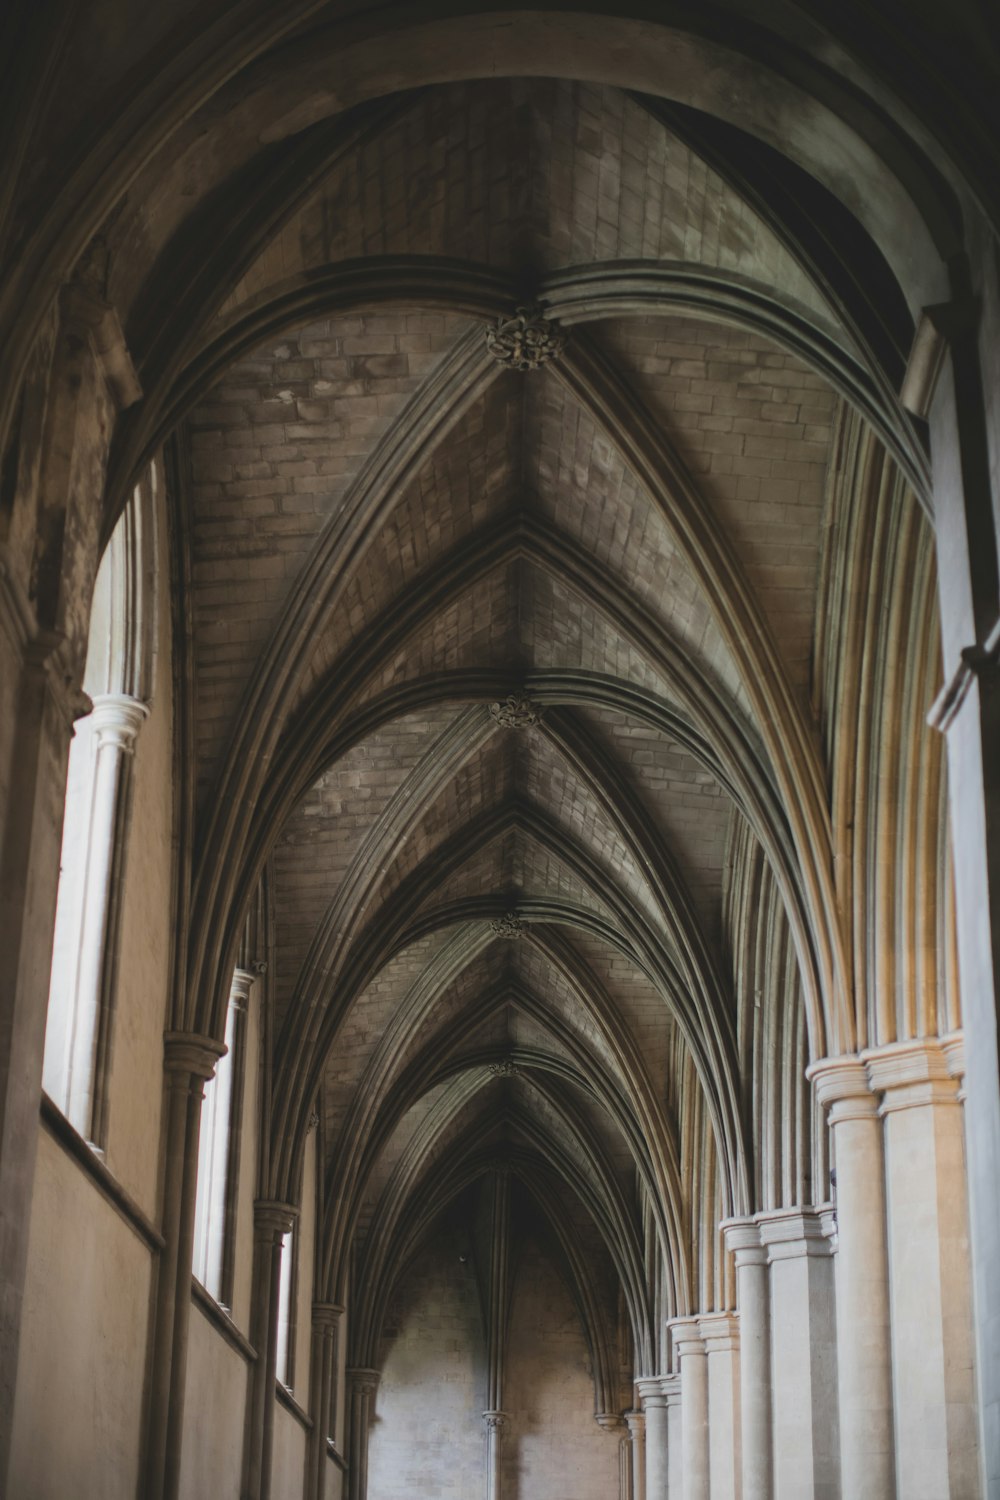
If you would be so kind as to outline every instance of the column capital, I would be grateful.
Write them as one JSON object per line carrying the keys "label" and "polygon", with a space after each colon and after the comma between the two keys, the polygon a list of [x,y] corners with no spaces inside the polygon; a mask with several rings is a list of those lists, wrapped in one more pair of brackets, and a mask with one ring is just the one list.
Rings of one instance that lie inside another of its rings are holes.
{"label": "column capital", "polygon": [[669,1320],[667,1326],[671,1333],[674,1348],[681,1359],[698,1355],[705,1356],[706,1352],[703,1339],[698,1324],[698,1319],[696,1315]]}
{"label": "column capital", "polygon": [[92,722],[99,746],[108,745],[116,747],[124,754],[131,754],[138,734],[149,713],[148,705],[128,694],[110,693],[93,696]]}
{"label": "column capital", "polygon": [[509,1415],[504,1411],[497,1409],[490,1409],[482,1412],[483,1419],[488,1429],[495,1430],[500,1433],[509,1420]]}
{"label": "column capital", "polygon": [[739,1350],[739,1322],[738,1315],[730,1311],[698,1315],[699,1330],[709,1355],[719,1352]]}
{"label": "column capital", "polygon": [[772,1211],[758,1215],[757,1220],[761,1241],[766,1251],[768,1263],[808,1256],[826,1258],[832,1251],[824,1213],[810,1206]]}
{"label": "column capital", "polygon": [[245,1011],[248,1006],[251,989],[257,978],[256,973],[236,966],[233,972],[230,984],[229,1002],[238,1010]]}
{"label": "column capital", "polygon": [[346,1310],[342,1305],[324,1302],[313,1302],[312,1307],[312,1320],[314,1328],[323,1331],[333,1330],[337,1328]]}
{"label": "column capital", "polygon": [[636,1409],[629,1409],[624,1414],[624,1419],[627,1425],[630,1437],[633,1442],[638,1442],[644,1433],[645,1421],[643,1411]]}
{"label": "column capital", "polygon": [[866,1063],[871,1089],[884,1095],[878,1112],[883,1115],[902,1109],[938,1104],[957,1104],[959,1100],[959,1084],[949,1068],[949,1060],[939,1039],[932,1037],[904,1041],[866,1050],[861,1056]]}
{"label": "column capital", "polygon": [[345,1372],[346,1377],[350,1383],[353,1392],[361,1396],[369,1396],[375,1393],[379,1385],[381,1374],[379,1370],[369,1367],[350,1367]]}
{"label": "column capital", "polygon": [[720,1226],[723,1233],[726,1250],[733,1254],[737,1270],[749,1265],[767,1265],[767,1253],[761,1241],[760,1227],[754,1217],[737,1217],[723,1221]]}
{"label": "column capital", "polygon": [[278,1200],[258,1199],[254,1201],[254,1227],[259,1233],[270,1234],[277,1238],[289,1232],[298,1216],[298,1210],[296,1206]]}
{"label": "column capital", "polygon": [[667,1394],[664,1388],[665,1377],[657,1375],[653,1376],[638,1377],[634,1383],[639,1398],[641,1409],[643,1413],[652,1408],[665,1408],[667,1404]]}
{"label": "column capital", "polygon": [[620,1413],[610,1412],[595,1413],[595,1421],[602,1430],[614,1433],[620,1432],[625,1425],[624,1417]]}
{"label": "column capital", "polygon": [[210,1037],[195,1033],[181,1032],[165,1032],[164,1037],[164,1069],[169,1074],[188,1074],[205,1081],[213,1077],[218,1062],[226,1053],[227,1049],[224,1044]]}
{"label": "column capital", "polygon": [[817,1060],[806,1069],[806,1078],[815,1085],[817,1099],[827,1112],[831,1127],[849,1120],[874,1119],[877,1114],[877,1103],[871,1091],[866,1067],[861,1057],[850,1055]]}

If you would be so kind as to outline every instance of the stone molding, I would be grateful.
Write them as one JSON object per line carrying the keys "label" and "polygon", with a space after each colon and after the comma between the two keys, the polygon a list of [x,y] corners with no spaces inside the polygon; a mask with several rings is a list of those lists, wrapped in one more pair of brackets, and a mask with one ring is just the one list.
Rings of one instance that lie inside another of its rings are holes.
{"label": "stone molding", "polygon": [[64,329],[89,341],[110,390],[119,408],[124,410],[142,398],[143,391],[125,339],[117,310],[85,280],[75,280],[64,284],[60,294],[60,312]]}
{"label": "stone molding", "polygon": [[346,1378],[350,1383],[352,1392],[359,1396],[372,1396],[377,1390],[381,1376],[381,1371],[370,1367],[348,1367],[345,1372]]}
{"label": "stone molding", "polygon": [[965,1060],[964,1031],[960,1029],[940,1038],[942,1048],[950,1074],[960,1080],[964,1080],[965,1074]]}
{"label": "stone molding", "polygon": [[638,1443],[644,1435],[645,1419],[643,1411],[631,1408],[624,1413],[624,1420],[628,1428],[629,1435],[633,1443]]}
{"label": "stone molding", "polygon": [[697,1322],[708,1355],[724,1352],[739,1352],[739,1315],[731,1311],[725,1311],[698,1315]]}
{"label": "stone molding", "polygon": [[752,1217],[739,1217],[726,1220],[720,1224],[726,1249],[733,1254],[737,1271],[744,1266],[767,1264],[767,1252],[762,1242],[759,1223]]}
{"label": "stone molding", "polygon": [[806,1078],[814,1084],[818,1101],[826,1111],[831,1127],[850,1120],[875,1119],[878,1106],[869,1084],[866,1066],[860,1056],[848,1055],[817,1060],[806,1069]]}
{"label": "stone molding", "polygon": [[535,370],[552,361],[561,353],[566,341],[566,335],[554,322],[546,317],[541,307],[532,305],[517,306],[513,316],[500,317],[495,324],[486,330],[485,340],[487,349],[494,360],[503,367],[522,371]]}
{"label": "stone molding", "polygon": [[613,1434],[619,1434],[625,1426],[625,1419],[621,1414],[610,1412],[595,1413],[595,1421],[602,1430]]}
{"label": "stone molding", "polygon": [[501,1433],[509,1420],[509,1415],[504,1411],[497,1409],[489,1409],[482,1412],[483,1419],[488,1429]]}
{"label": "stone molding", "polygon": [[250,970],[237,967],[233,972],[230,987],[229,999],[234,1008],[242,1012],[247,1010],[252,987],[258,976]]}
{"label": "stone molding", "polygon": [[338,1327],[345,1312],[344,1306],[337,1304],[322,1302],[313,1302],[312,1307],[312,1320],[314,1328],[321,1331],[333,1330]]}
{"label": "stone molding", "polygon": [[170,1074],[189,1074],[206,1082],[214,1076],[217,1063],[227,1052],[226,1046],[212,1038],[196,1033],[170,1031],[164,1034],[164,1070]]}
{"label": "stone molding", "polygon": [[139,731],[149,714],[149,707],[140,700],[126,694],[113,693],[96,695],[93,699],[92,721],[99,748],[113,747],[123,754],[132,754]]}
{"label": "stone molding", "polygon": [[678,1358],[682,1359],[700,1355],[706,1357],[706,1350],[700,1329],[697,1314],[668,1321],[667,1328],[671,1331],[673,1346]]}
{"label": "stone molding", "polygon": [[37,621],[34,609],[27,594],[8,561],[4,549],[0,546],[0,624],[19,657],[23,655],[28,642],[36,635]]}
{"label": "stone molding", "polygon": [[756,1216],[761,1243],[766,1252],[768,1265],[777,1261],[807,1257],[827,1257],[832,1251],[829,1235],[824,1225],[824,1218],[828,1210],[809,1207],[802,1207],[767,1212]]}
{"label": "stone molding", "polygon": [[861,1055],[866,1064],[871,1089],[884,1095],[878,1111],[881,1117],[899,1110],[937,1105],[956,1105],[960,1102],[958,1081],[948,1067],[948,1059],[938,1038],[924,1038],[904,1041],[866,1050]]}
{"label": "stone molding", "polygon": [[634,1383],[639,1398],[642,1411],[645,1412],[652,1408],[665,1408],[668,1403],[668,1394],[664,1384],[672,1377],[660,1376],[648,1376],[637,1378]]}
{"label": "stone molding", "polygon": [[270,1234],[276,1238],[290,1232],[298,1216],[298,1207],[278,1200],[258,1199],[254,1201],[254,1226],[257,1233]]}

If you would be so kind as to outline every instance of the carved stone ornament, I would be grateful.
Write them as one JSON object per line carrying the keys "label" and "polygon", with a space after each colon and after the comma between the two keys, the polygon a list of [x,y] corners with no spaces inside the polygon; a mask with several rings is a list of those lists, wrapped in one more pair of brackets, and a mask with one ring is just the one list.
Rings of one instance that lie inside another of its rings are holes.
{"label": "carved stone ornament", "polygon": [[505,1060],[488,1065],[488,1072],[492,1077],[499,1078],[506,1078],[519,1076],[519,1070],[516,1064],[510,1060]]}
{"label": "carved stone ornament", "polygon": [[557,357],[565,345],[565,334],[552,321],[545,317],[539,307],[518,306],[513,317],[500,317],[495,326],[486,330],[486,342],[489,352],[498,363],[508,368],[525,371],[537,369]]}
{"label": "carved stone ornament", "polygon": [[502,916],[494,919],[490,923],[490,929],[494,936],[509,939],[516,939],[521,937],[525,930],[525,924],[516,912],[508,912]]}
{"label": "carved stone ornament", "polygon": [[492,703],[489,708],[490,716],[500,727],[510,729],[521,729],[538,725],[542,716],[542,709],[522,694],[512,694],[502,701]]}

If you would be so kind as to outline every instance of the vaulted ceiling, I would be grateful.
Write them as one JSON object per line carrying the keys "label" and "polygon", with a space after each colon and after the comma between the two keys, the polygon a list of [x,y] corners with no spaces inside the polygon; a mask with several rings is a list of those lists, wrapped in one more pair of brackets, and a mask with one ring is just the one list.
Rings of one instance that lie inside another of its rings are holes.
{"label": "vaulted ceiling", "polygon": [[[732,874],[739,850],[753,845],[779,891],[795,1006],[836,1043],[843,963],[830,869],[827,782],[817,730],[814,637],[826,530],[824,509],[848,396],[919,482],[921,460],[861,356],[876,334],[871,305],[844,298],[803,240],[738,172],[719,175],[712,135],[694,147],[691,118],[613,88],[541,79],[433,86],[360,112],[346,141],[196,338],[159,420],[190,404],[177,447],[188,555],[189,669],[198,836],[194,960],[212,925],[233,931],[258,880],[265,881],[272,924],[273,1192],[295,1175],[315,1100],[330,1191],[324,1271],[333,1294],[358,1297],[354,1357],[372,1364],[391,1281],[438,1215],[498,1159],[510,1165],[558,1237],[605,1376],[620,1287],[639,1368],[654,1368],[657,1298],[685,1312],[698,1277],[698,1220],[753,1207],[752,1102],[738,1034]],[[498,363],[486,335],[519,304],[537,308],[554,357],[526,372]],[[880,311],[883,342],[905,337],[907,312],[887,298]],[[651,1232],[661,1249],[656,1277],[643,1250]]]}

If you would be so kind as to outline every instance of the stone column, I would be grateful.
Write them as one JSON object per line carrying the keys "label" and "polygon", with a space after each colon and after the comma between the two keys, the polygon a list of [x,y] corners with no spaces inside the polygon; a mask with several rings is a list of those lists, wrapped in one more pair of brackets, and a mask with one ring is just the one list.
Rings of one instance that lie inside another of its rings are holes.
{"label": "stone column", "polygon": [[166,1090],[162,1225],[165,1247],[161,1255],[157,1283],[147,1436],[145,1496],[152,1500],[178,1500],[181,1451],[187,1372],[187,1342],[191,1297],[192,1260],[200,1125],[204,1088],[224,1050],[223,1045],[205,1036],[183,1033],[168,1033],[165,1038],[165,1067]]}
{"label": "stone column", "polygon": [[631,1447],[631,1500],[645,1500],[645,1426],[643,1414],[640,1410],[631,1409],[624,1414],[628,1430]]}
{"label": "stone column", "polygon": [[107,1028],[102,1026],[103,983],[113,907],[113,867],[118,853],[114,836],[120,803],[127,790],[127,772],[138,733],[149,712],[145,704],[125,694],[108,694],[95,697],[92,715],[95,755],[89,832],[83,873],[83,902],[76,981],[77,1007],[70,1072],[68,1117],[81,1134],[101,1144],[104,1120],[98,1120],[98,1091],[103,1102],[102,1074],[97,1064],[99,1054],[107,1053]]}
{"label": "stone column", "polygon": [[997,502],[994,465],[988,447],[980,350],[992,361],[997,319],[990,302],[962,286],[962,270],[953,268],[953,300],[924,310],[946,346],[940,374],[922,412],[930,427],[944,684],[930,723],[947,734],[949,813],[954,860],[956,928],[964,1027],[967,1040],[967,1158],[970,1230],[977,1334],[977,1372],[986,1493],[994,1500],[1000,1495],[1000,1192],[1000,1055],[997,1008],[1000,987],[1000,824],[1000,679],[996,617]]}
{"label": "stone column", "polygon": [[698,1324],[706,1349],[708,1365],[709,1467],[711,1500],[740,1500],[741,1492],[739,1354],[740,1345],[738,1320],[730,1311],[698,1316]]}
{"label": "stone column", "polygon": [[803,1207],[758,1215],[759,1234],[769,1263],[771,1347],[770,1351],[774,1500],[801,1500],[805,1495],[818,1500],[840,1500],[837,1411],[837,1327],[831,1245],[821,1213]]}
{"label": "stone column", "polygon": [[761,1241],[759,1225],[752,1219],[731,1219],[723,1225],[726,1247],[734,1256],[740,1329],[740,1409],[743,1500],[772,1500],[771,1412],[770,1300],[767,1252]]}
{"label": "stone column", "polygon": [[46,1011],[71,723],[84,707],[78,690],[84,671],[92,592],[97,569],[107,453],[117,414],[141,395],[115,310],[76,280],[59,290],[58,330],[50,363],[41,356],[34,370],[13,466],[9,521],[0,544],[0,1205],[0,1493],[7,1487],[23,1295],[38,1128]]}
{"label": "stone column", "polygon": [[308,1483],[307,1494],[315,1500],[324,1500],[326,1485],[326,1457],[327,1445],[334,1432],[336,1417],[338,1347],[344,1308],[337,1304],[316,1302],[312,1308],[311,1390],[313,1394],[313,1430],[310,1436]]}
{"label": "stone column", "polygon": [[615,1412],[600,1412],[595,1414],[595,1420],[600,1428],[617,1439],[618,1445],[619,1473],[619,1500],[631,1500],[630,1442],[625,1433],[625,1419]]}
{"label": "stone column", "polygon": [[645,1483],[647,1500],[667,1500],[668,1490],[668,1451],[667,1398],[662,1377],[643,1377],[636,1381],[645,1422]]}
{"label": "stone column", "polygon": [[671,1500],[680,1500],[683,1482],[682,1453],[682,1401],[680,1375],[672,1375],[663,1379],[662,1384],[666,1400],[667,1412],[668,1478],[668,1494]]}
{"label": "stone column", "polygon": [[673,1320],[669,1325],[673,1335],[674,1348],[679,1359],[681,1391],[681,1431],[682,1469],[681,1500],[710,1500],[709,1467],[708,1357],[695,1317]]}
{"label": "stone column", "polygon": [[508,1420],[507,1414],[499,1410],[488,1410],[483,1412],[486,1439],[485,1490],[486,1500],[500,1500],[502,1475],[501,1460],[501,1452],[504,1428]]}
{"label": "stone column", "polygon": [[368,1460],[368,1448],[372,1401],[379,1383],[380,1372],[371,1368],[356,1367],[348,1370],[346,1376],[350,1386],[351,1398],[350,1409],[349,1500],[366,1500],[367,1494]]}
{"label": "stone column", "polygon": [[836,1279],[838,1375],[842,1489],[853,1500],[895,1500],[889,1310],[882,1130],[864,1063],[856,1056],[818,1061],[806,1070],[827,1113],[832,1131],[836,1173],[836,1209],[838,1244]]}
{"label": "stone column", "polygon": [[969,1500],[979,1494],[977,1413],[975,1397],[971,1292],[962,1115],[957,1077],[962,1065],[953,1041],[950,1059],[937,1038],[898,1043],[863,1053],[872,1089],[883,1096],[879,1113],[884,1119],[897,1481],[899,1494],[909,1500]]}
{"label": "stone column", "polygon": [[266,1500],[270,1493],[277,1361],[277,1340],[283,1239],[292,1229],[298,1210],[292,1205],[274,1200],[260,1199],[254,1202],[254,1239],[251,1326],[251,1337],[258,1355],[248,1385],[243,1500]]}

